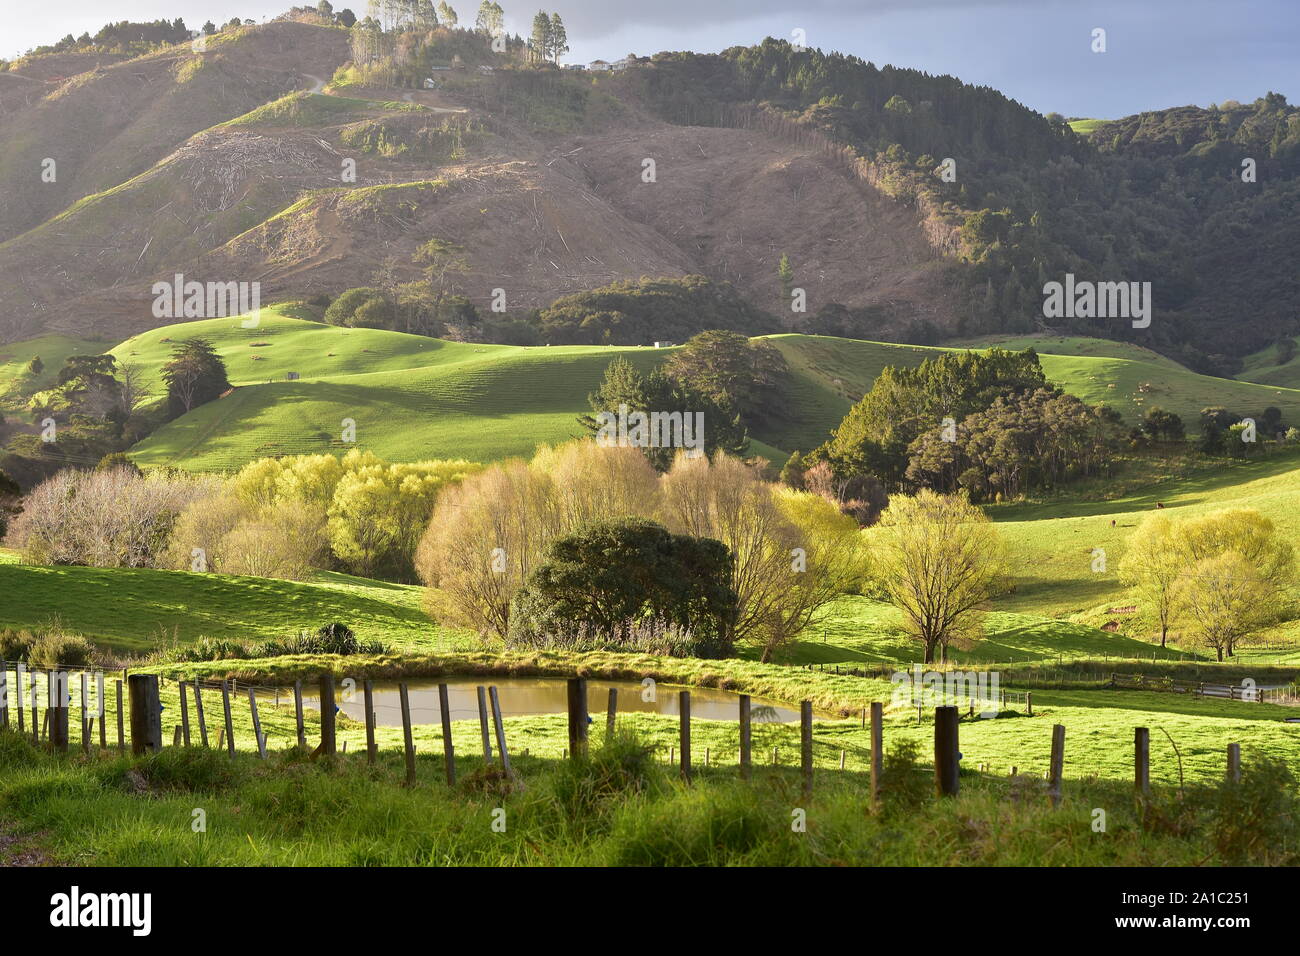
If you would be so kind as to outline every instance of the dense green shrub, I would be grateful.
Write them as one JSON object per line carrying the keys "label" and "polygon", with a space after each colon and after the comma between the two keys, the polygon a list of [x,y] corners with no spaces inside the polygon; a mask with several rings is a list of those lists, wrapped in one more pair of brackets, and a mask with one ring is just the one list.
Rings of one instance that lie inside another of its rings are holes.
{"label": "dense green shrub", "polygon": [[31,647],[27,658],[29,663],[35,667],[49,669],[88,666],[94,662],[95,648],[87,639],[78,635],[72,635],[55,632],[49,632],[38,637]]}
{"label": "dense green shrub", "polygon": [[655,522],[640,517],[597,523],[551,541],[543,559],[512,600],[508,644],[513,646],[586,648],[597,647],[648,650],[644,645],[646,635],[670,638],[668,651],[702,657],[723,657],[731,652],[739,599],[730,582],[733,559],[727,547],[717,540],[674,534]]}

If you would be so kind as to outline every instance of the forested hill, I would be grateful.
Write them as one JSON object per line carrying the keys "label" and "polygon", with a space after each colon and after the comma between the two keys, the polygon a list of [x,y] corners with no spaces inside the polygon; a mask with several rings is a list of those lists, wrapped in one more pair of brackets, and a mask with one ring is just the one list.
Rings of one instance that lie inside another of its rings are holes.
{"label": "forested hill", "polygon": [[[1246,106],[1229,102],[1213,109],[1181,107],[1103,123],[1087,138],[1077,135],[1060,115],[1035,113],[994,90],[912,70],[878,66],[850,56],[797,49],[771,39],[756,47],[730,49],[718,55],[661,54],[653,59],[659,69],[638,74],[647,96],[670,121],[701,124],[733,122],[724,108],[753,102],[852,148],[871,169],[874,185],[954,228],[958,242],[956,280],[966,293],[965,314],[957,318],[962,333],[1033,330],[1042,326],[1042,285],[1070,271],[1082,280],[1151,282],[1156,316],[1149,330],[1133,330],[1126,320],[1063,320],[1055,329],[1138,341],[1206,372],[1233,373],[1238,357],[1300,330],[1293,304],[1300,282],[1300,111],[1274,92]],[[955,161],[955,181],[946,183],[936,170],[946,157]],[[1254,182],[1242,182],[1242,159],[1254,159]]]}

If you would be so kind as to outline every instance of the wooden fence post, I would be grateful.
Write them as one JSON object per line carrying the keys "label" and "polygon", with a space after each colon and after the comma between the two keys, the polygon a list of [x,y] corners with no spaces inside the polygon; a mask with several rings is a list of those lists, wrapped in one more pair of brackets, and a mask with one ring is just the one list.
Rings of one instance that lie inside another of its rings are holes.
{"label": "wooden fence post", "polygon": [[1057,724],[1053,728],[1051,758],[1049,776],[1049,797],[1051,806],[1055,807],[1059,805],[1062,794],[1063,758],[1065,735],[1065,726]]}
{"label": "wooden fence post", "polygon": [[39,746],[41,733],[38,703],[37,682],[35,673],[31,671],[30,678],[30,696],[32,729],[34,742]]}
{"label": "wooden fence post", "polygon": [[1236,783],[1241,781],[1241,752],[1239,743],[1230,743],[1227,748],[1227,779],[1231,782]]}
{"label": "wooden fence post", "polygon": [[334,677],[332,673],[328,673],[321,676],[319,684],[320,689],[321,745],[323,753],[333,756],[336,752],[336,710]]}
{"label": "wooden fence post", "polygon": [[373,700],[373,681],[367,678],[363,684],[364,702],[367,748],[367,764],[372,767],[376,761],[377,752]]}
{"label": "wooden fence post", "polygon": [[133,674],[128,677],[131,717],[131,737],[132,753],[137,756],[146,753],[158,753],[163,747],[162,737],[161,708],[159,697],[159,678],[154,674]]}
{"label": "wooden fence post", "polygon": [[679,731],[681,755],[681,775],[686,782],[690,784],[692,778],[691,757],[691,715],[690,692],[684,690],[679,692]]}
{"label": "wooden fence post", "polygon": [[230,696],[230,682],[223,680],[221,686],[223,703],[225,744],[231,757],[235,756],[235,745]]}
{"label": "wooden fence post", "polygon": [[49,736],[52,749],[58,753],[67,754],[69,747],[69,695],[66,683],[68,676],[66,672],[58,672],[52,675],[52,680],[47,684],[49,693],[48,710],[51,715]]}
{"label": "wooden fence post", "polygon": [[294,684],[294,696],[297,742],[299,749],[306,749],[306,742],[301,679],[295,679]]}
{"label": "wooden fence post", "polygon": [[[82,727],[82,748],[84,754],[89,755],[91,748],[91,733],[92,729],[91,718],[89,714],[89,697],[86,672],[82,671],[80,675],[80,708]],[[63,678],[65,686],[68,679],[66,673]]]}
{"label": "wooden fence post", "polygon": [[881,784],[883,760],[882,748],[883,740],[883,704],[879,702],[872,702],[870,706],[871,718],[870,763],[870,778],[871,798],[873,806],[878,806],[881,798]]}
{"label": "wooden fence post", "polygon": [[615,732],[617,709],[617,688],[610,687],[608,694],[608,699],[606,719],[606,736],[607,740],[611,740]]}
{"label": "wooden fence post", "polygon": [[183,741],[185,747],[191,746],[191,739],[189,717],[189,713],[186,683],[182,680],[178,682],[178,688],[180,703],[180,710]]}
{"label": "wooden fence post", "polygon": [[492,759],[492,750],[486,693],[486,688],[482,685],[477,685],[476,692],[482,747],[485,762],[490,763]]}
{"label": "wooden fence post", "polygon": [[99,726],[99,744],[101,749],[107,749],[107,742],[106,719],[107,712],[105,694],[105,679],[102,671],[98,671],[96,677]]}
{"label": "wooden fence post", "polygon": [[800,703],[801,717],[801,761],[803,780],[803,791],[805,799],[811,799],[813,790],[813,722],[812,705],[810,701],[805,700]]}
{"label": "wooden fence post", "polygon": [[254,689],[251,685],[248,689],[248,695],[250,706],[252,724],[259,755],[261,759],[265,760],[267,755],[266,753],[265,738],[261,731],[259,713]]}
{"label": "wooden fence post", "polygon": [[124,755],[125,751],[124,718],[123,693],[123,684],[121,680],[115,680],[116,698],[116,710],[118,745],[119,753]]}
{"label": "wooden fence post", "polygon": [[1135,758],[1135,789],[1139,797],[1145,798],[1150,795],[1149,757],[1149,728],[1143,727],[1136,727],[1134,736]]}
{"label": "wooden fence post", "polygon": [[438,687],[439,695],[440,719],[442,728],[445,768],[448,787],[454,787],[456,780],[456,772],[449,703],[449,689],[447,683],[440,683]]}
{"label": "wooden fence post", "polygon": [[587,682],[585,678],[569,678],[567,684],[568,722],[569,754],[577,760],[581,754],[585,754],[588,736]]}
{"label": "wooden fence post", "polygon": [[14,698],[16,703],[17,719],[17,727],[19,734],[24,733],[25,727],[23,688],[23,672],[24,670],[22,662],[15,662],[15,677],[16,685],[14,689]]}
{"label": "wooden fence post", "polygon": [[[497,746],[502,767],[507,777],[512,776],[508,750],[504,732],[503,717],[499,699],[498,690],[494,684],[488,687],[496,734]],[[585,678],[583,684],[585,692]]]}
{"label": "wooden fence post", "polygon": [[941,796],[956,796],[959,791],[959,765],[958,712],[956,706],[948,705],[935,707],[934,760],[937,793]]}
{"label": "wooden fence post", "polygon": [[750,780],[752,772],[752,741],[751,737],[752,727],[752,705],[751,696],[746,694],[740,694],[739,699],[740,768],[742,779]]}
{"label": "wooden fence post", "polygon": [[196,678],[193,682],[193,690],[196,716],[199,729],[201,745],[205,748],[209,747],[209,743],[203,706],[200,681]]}
{"label": "wooden fence post", "polygon": [[1027,691],[1026,695],[1027,716],[1033,716],[1032,703],[1032,693]]}
{"label": "wooden fence post", "polygon": [[403,682],[399,684],[399,694],[403,725],[406,767],[406,786],[414,786],[416,775],[415,750],[413,743],[411,717],[407,684]]}
{"label": "wooden fence post", "polygon": [[0,727],[8,728],[9,724],[9,697],[8,674],[8,665],[6,661],[0,660]]}

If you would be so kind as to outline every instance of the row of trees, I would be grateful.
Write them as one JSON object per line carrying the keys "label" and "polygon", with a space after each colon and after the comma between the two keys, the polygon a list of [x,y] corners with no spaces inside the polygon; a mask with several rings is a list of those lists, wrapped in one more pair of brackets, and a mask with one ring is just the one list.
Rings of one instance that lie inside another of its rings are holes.
{"label": "row of trees", "polygon": [[1227,455],[1233,457],[1249,457],[1259,449],[1265,441],[1282,440],[1295,440],[1295,435],[1287,436],[1281,410],[1274,406],[1266,407],[1262,413],[1249,416],[1238,414],[1222,406],[1209,406],[1201,410],[1199,450],[1210,455]]}
{"label": "row of trees", "polygon": [[[462,247],[437,237],[421,244],[409,263],[391,256],[377,269],[368,286],[346,290],[333,301],[325,300],[325,321],[339,325],[391,329],[460,340],[519,345],[649,345],[656,341],[680,343],[707,330],[728,330],[747,336],[776,331],[774,319],[747,303],[730,284],[700,276],[615,282],[610,285],[564,296],[545,308],[513,313],[481,312],[465,295],[470,264]],[[410,279],[412,264],[419,272],[418,278]]]}
{"label": "row of trees", "polygon": [[[716,577],[682,611],[697,607],[689,618],[667,621],[681,631],[676,635],[697,653],[724,654],[736,641],[758,644],[765,660],[797,635],[830,600],[857,587],[864,571],[855,524],[819,497],[774,486],[744,462],[724,454],[695,458],[679,456],[661,477],[637,449],[577,441],[554,448],[543,447],[530,462],[514,460],[492,465],[441,493],[416,554],[417,570],[429,589],[430,610],[437,619],[463,625],[502,641],[534,642],[544,637],[532,615],[539,606],[529,595],[548,586],[534,574],[549,563],[571,567],[576,553],[596,561],[592,574],[639,574],[630,563],[601,563],[598,543],[610,533],[597,527],[614,518],[637,518],[657,522],[669,534],[722,542],[731,561],[704,550],[664,556],[727,572],[725,584],[736,595],[733,613]],[[616,628],[607,614],[592,613],[575,618],[603,642],[614,643]],[[645,592],[644,614],[618,624],[628,633],[637,622],[663,622],[653,593]],[[615,551],[626,554],[662,538],[659,532],[642,528]],[[553,549],[553,542],[576,533],[580,538]],[[553,624],[561,615],[551,614],[541,619]],[[658,643],[664,632],[650,628]]]}
{"label": "row of trees", "polygon": [[1292,545],[1280,536],[1272,522],[1253,509],[1233,509],[1176,521],[1158,513],[1148,515],[1130,537],[1120,565],[1121,580],[1135,588],[1148,619],[1160,634],[1161,646],[1165,646],[1172,628],[1181,624],[1196,643],[1214,650],[1219,661],[1232,656],[1242,640],[1261,626],[1286,617],[1290,603],[1289,589],[1294,582],[1294,557]]}
{"label": "row of trees", "polygon": [[34,488],[9,531],[9,541],[35,563],[165,568],[300,579],[317,569],[340,569],[361,575],[413,581],[412,553],[440,491],[479,469],[464,460],[388,464],[367,451],[352,450],[340,458],[326,454],[255,460],[229,479],[159,471],[144,475],[128,464],[92,469],[65,469]]}

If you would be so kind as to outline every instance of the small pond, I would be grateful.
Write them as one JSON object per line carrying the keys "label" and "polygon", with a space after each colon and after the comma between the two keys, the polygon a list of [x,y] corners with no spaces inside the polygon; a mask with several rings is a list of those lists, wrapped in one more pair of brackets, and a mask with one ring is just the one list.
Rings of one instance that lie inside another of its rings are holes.
{"label": "small pond", "polygon": [[[452,721],[478,719],[477,686],[496,686],[504,717],[567,713],[567,682],[560,678],[503,678],[498,677],[448,678],[449,706]],[[643,686],[637,682],[588,680],[588,711],[592,715],[605,713],[610,688],[618,689],[617,708],[620,713],[647,712],[669,715],[679,714],[678,690],[691,691],[691,716],[698,719],[739,721],[738,694],[717,689],[656,684],[654,701],[643,700]],[[438,680],[413,680],[407,682],[413,724],[440,724]],[[398,681],[374,681],[374,706],[378,726],[402,726]],[[753,697],[751,714],[755,722],[798,722],[798,708]],[[336,683],[336,702],[342,712],[355,721],[364,721],[364,693],[358,680],[352,700],[346,700],[342,683]],[[304,706],[319,709],[319,699],[315,688],[303,687]]]}

